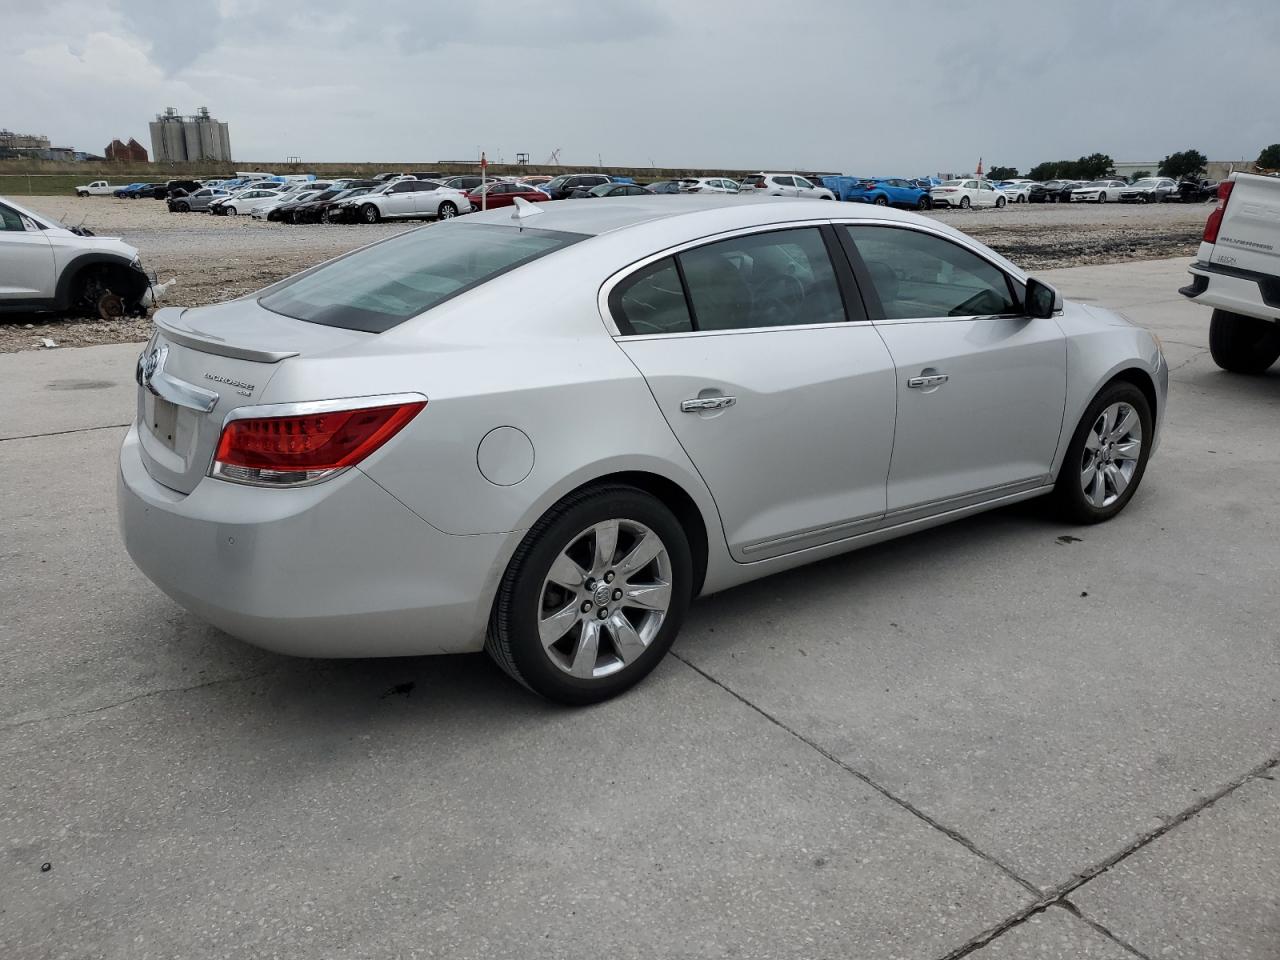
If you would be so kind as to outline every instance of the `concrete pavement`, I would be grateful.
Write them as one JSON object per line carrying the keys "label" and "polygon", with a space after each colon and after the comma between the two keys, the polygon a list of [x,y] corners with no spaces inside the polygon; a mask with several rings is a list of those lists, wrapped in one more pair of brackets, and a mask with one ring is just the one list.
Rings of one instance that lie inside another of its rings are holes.
{"label": "concrete pavement", "polygon": [[480,657],[323,663],[279,658],[232,641],[171,604],[131,567],[114,527],[114,454],[133,408],[133,345],[0,356],[0,858],[0,957],[50,957],[978,957],[984,959],[1280,956],[1280,818],[1274,779],[1280,755],[1277,439],[1280,369],[1255,380],[1220,374],[1206,355],[1207,312],[1178,298],[1185,260],[1044,272],[1067,295],[1115,306],[1161,335],[1174,372],[1166,434],[1136,499],[1116,522],[1086,529],[1062,527],[1030,503],[829,561],[697,602],[673,655],[634,693],[595,709],[568,712],[533,699]]}

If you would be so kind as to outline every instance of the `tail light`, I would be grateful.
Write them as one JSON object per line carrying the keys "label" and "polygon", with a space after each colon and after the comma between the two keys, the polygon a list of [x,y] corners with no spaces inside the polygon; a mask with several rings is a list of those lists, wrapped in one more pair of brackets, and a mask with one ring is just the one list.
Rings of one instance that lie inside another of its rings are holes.
{"label": "tail light", "polygon": [[425,398],[376,406],[337,408],[329,403],[299,405],[299,412],[282,416],[233,418],[223,427],[210,473],[217,478],[250,485],[285,486],[313,483],[329,478],[359,463],[392,438],[428,404]]}
{"label": "tail light", "polygon": [[767,188],[767,183],[763,181],[759,181],[754,184],[754,188]]}
{"label": "tail light", "polygon": [[1203,242],[1216,243],[1229,198],[1234,186],[1234,181],[1228,180],[1218,184],[1218,204],[1209,216],[1204,229]]}

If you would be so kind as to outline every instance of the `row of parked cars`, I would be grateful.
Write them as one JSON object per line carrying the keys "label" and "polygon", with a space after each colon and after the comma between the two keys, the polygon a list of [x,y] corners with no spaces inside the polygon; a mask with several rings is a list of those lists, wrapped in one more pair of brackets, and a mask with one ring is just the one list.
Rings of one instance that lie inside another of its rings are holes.
{"label": "row of parked cars", "polygon": [[760,173],[737,180],[726,177],[685,178],[640,184],[629,178],[590,173],[491,179],[478,176],[445,176],[431,170],[415,173],[329,180],[242,177],[223,181],[171,181],[164,186],[168,207],[174,213],[198,211],[227,216],[248,215],[258,219],[296,223],[368,223],[404,219],[449,219],[476,209],[558,199],[597,198],[654,194],[745,194],[859,202],[910,209],[1003,207],[1012,203],[1055,202],[1196,202],[1216,197],[1217,184],[1211,180],[1179,182],[1161,177],[1142,178],[1132,183],[1118,178],[1089,181],[1050,180],[1042,183],[1024,179],[997,182],[978,177],[952,179],[864,178],[830,174]]}

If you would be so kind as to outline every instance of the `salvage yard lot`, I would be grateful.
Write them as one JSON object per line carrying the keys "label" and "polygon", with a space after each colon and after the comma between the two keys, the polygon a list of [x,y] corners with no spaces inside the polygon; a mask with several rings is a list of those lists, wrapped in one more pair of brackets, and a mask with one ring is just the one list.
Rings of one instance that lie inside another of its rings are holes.
{"label": "salvage yard lot", "polygon": [[[584,711],[553,707],[516,688],[484,656],[325,663],[272,656],[229,639],[164,598],[131,566],[114,526],[114,456],[134,408],[134,343],[0,356],[0,515],[6,535],[0,558],[0,957],[841,957],[980,958],[1258,958],[1280,955],[1280,676],[1276,427],[1280,371],[1247,379],[1221,373],[1206,355],[1207,312],[1179,298],[1186,259],[1035,270],[1068,297],[1115,307],[1162,336],[1172,371],[1166,430],[1138,495],[1118,519],[1093,528],[1065,527],[1024,503],[696,601],[671,657],[629,695]],[[294,228],[164,214],[159,203],[99,201],[102,216],[156,218],[122,230],[188,303],[228,296],[309,263],[406,226]],[[1127,259],[1144,236],[1198,232],[1207,207],[1006,210],[941,217],[993,244],[1098,243],[1087,259]],[[1131,239],[1102,237],[1143,223]]]}
{"label": "salvage yard lot", "polygon": [[[370,225],[290,225],[214,216],[202,213],[172,214],[161,201],[58,196],[20,198],[21,204],[72,225],[81,223],[101,235],[119,235],[140,250],[144,264],[163,280],[176,279],[163,305],[196,306],[235,298],[356,247],[420,226],[419,221]],[[988,244],[1028,270],[1193,254],[1210,207],[1200,204],[1124,205],[1016,204],[1000,210],[944,211],[929,214]],[[0,324],[0,352],[37,348],[45,336],[63,346],[146,339],[148,320],[104,323],[7,317]]]}

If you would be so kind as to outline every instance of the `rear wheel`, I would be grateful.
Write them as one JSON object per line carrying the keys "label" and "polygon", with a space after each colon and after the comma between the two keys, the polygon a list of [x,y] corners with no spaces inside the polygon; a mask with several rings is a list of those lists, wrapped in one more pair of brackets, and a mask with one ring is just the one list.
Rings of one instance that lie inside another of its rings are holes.
{"label": "rear wheel", "polygon": [[1001,196],[996,198],[996,202],[995,205],[997,209],[1001,208],[1005,206],[1007,202],[1005,197]]}
{"label": "rear wheel", "polygon": [[1280,356],[1280,323],[1272,322],[1215,309],[1212,314],[1209,335],[1210,352],[1214,361],[1221,369],[1238,374],[1258,375],[1266,371]]}
{"label": "rear wheel", "polygon": [[360,214],[363,221],[370,224],[379,222],[381,217],[380,212],[376,206],[372,204],[365,204],[360,209]]}
{"label": "rear wheel", "polygon": [[589,704],[617,695],[643,678],[664,657],[681,625],[692,591],[692,560],[687,538],[673,514],[656,498],[631,486],[613,485],[590,489],[566,498],[535,524],[516,551],[500,585],[490,620],[485,649],[508,674],[544,697],[568,704]]}
{"label": "rear wheel", "polygon": [[451,219],[457,216],[458,210],[457,206],[453,203],[449,201],[444,201],[439,205],[437,215],[438,219]]}
{"label": "rear wheel", "polygon": [[968,196],[965,196],[960,199],[959,205],[961,209],[969,209],[971,204]]}
{"label": "rear wheel", "polygon": [[1074,522],[1090,524],[1109,520],[1123,509],[1135,493],[1144,473],[1153,437],[1152,411],[1144,393],[1135,385],[1126,381],[1115,381],[1103,389],[1089,406],[1077,427],[1067,451],[1055,488],[1055,496],[1065,518]]}

